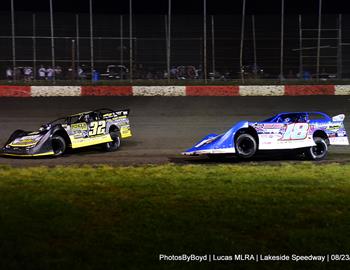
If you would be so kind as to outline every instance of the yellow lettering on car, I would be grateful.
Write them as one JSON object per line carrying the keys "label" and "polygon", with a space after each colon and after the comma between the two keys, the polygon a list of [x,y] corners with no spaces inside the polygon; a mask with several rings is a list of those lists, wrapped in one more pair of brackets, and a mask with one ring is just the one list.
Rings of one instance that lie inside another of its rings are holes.
{"label": "yellow lettering on car", "polygon": [[121,137],[124,138],[130,137],[132,136],[131,132],[130,127],[129,125],[124,125],[126,126],[121,126],[121,131],[120,129]]}

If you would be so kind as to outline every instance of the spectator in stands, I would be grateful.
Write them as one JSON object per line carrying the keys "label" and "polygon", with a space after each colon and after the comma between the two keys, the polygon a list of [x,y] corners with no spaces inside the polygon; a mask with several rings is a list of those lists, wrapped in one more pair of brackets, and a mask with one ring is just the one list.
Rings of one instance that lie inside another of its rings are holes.
{"label": "spectator in stands", "polygon": [[309,71],[305,70],[303,73],[303,79],[306,80],[311,80],[312,78],[311,73]]}
{"label": "spectator in stands", "polygon": [[46,70],[43,65],[41,65],[38,71],[39,76],[39,80],[45,80],[46,78]]}
{"label": "spectator in stands", "polygon": [[173,78],[177,78],[177,68],[173,66],[170,71],[170,78],[175,79]]}
{"label": "spectator in stands", "polygon": [[293,74],[293,70],[289,70],[288,74],[287,75],[287,79],[295,79],[296,77],[294,73]]}
{"label": "spectator in stands", "polygon": [[14,70],[14,74],[15,78],[19,80],[23,79],[23,74],[24,76],[23,72],[23,68],[21,67],[15,67]]}
{"label": "spectator in stands", "polygon": [[60,66],[56,66],[54,70],[56,79],[62,79],[62,68]]}
{"label": "spectator in stands", "polygon": [[85,79],[86,77],[84,70],[80,67],[78,67],[78,78],[81,79]]}
{"label": "spectator in stands", "polygon": [[323,68],[319,76],[320,80],[325,81],[329,79],[329,73],[326,72],[325,68]]}
{"label": "spectator in stands", "polygon": [[32,78],[32,74],[33,72],[31,67],[24,67],[24,80],[26,81],[30,81]]}
{"label": "spectator in stands", "polygon": [[166,70],[163,70],[163,79],[167,79],[168,78],[168,74]]}
{"label": "spectator in stands", "polygon": [[53,80],[54,74],[54,69],[50,67],[48,67],[46,71],[47,80]]}
{"label": "spectator in stands", "polygon": [[148,80],[152,80],[153,78],[153,76],[151,72],[149,71],[146,76],[147,81]]}
{"label": "spectator in stands", "polygon": [[193,66],[188,66],[186,67],[186,71],[187,79],[188,79],[192,80],[196,78],[196,68]]}
{"label": "spectator in stands", "polygon": [[279,74],[278,76],[278,80],[284,81],[285,79],[284,75],[283,74]]}
{"label": "spectator in stands", "polygon": [[13,79],[13,70],[9,67],[7,67],[6,72],[6,77],[8,81],[12,81]]}

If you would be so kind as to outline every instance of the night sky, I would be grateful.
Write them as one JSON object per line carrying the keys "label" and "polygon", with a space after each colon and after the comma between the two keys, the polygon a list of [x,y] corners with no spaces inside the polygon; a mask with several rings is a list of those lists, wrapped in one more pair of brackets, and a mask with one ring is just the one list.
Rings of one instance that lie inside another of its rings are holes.
{"label": "night sky", "polygon": [[[207,0],[207,9],[209,14],[236,14],[241,12],[242,4],[242,0]],[[167,6],[168,0],[133,0],[133,12],[136,14],[165,14],[167,11]],[[94,13],[110,13],[123,14],[128,13],[129,0],[93,0]],[[247,13],[262,14],[273,14],[280,13],[281,0],[247,0]],[[297,14],[318,13],[318,0],[285,0],[286,13],[293,14]],[[84,13],[88,12],[88,0],[53,0],[55,12],[63,12]],[[202,13],[203,0],[172,0],[172,8],[174,14],[197,14]],[[15,9],[18,11],[24,11],[47,12],[49,7],[49,0],[33,0],[29,1],[19,0],[15,0]],[[326,13],[350,13],[350,5],[349,0],[345,1],[335,0],[323,0],[323,11]],[[0,10],[5,11],[10,10],[10,0],[1,0]]]}

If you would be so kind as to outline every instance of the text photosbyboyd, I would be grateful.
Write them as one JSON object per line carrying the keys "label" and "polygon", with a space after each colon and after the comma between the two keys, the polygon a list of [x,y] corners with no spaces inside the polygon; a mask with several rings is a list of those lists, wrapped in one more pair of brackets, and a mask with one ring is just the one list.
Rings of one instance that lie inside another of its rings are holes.
{"label": "text photosbyboyd", "polygon": [[293,254],[289,255],[285,254],[274,255],[266,254],[267,255],[259,254],[232,254],[228,255],[208,254],[203,255],[191,254],[183,254],[179,255],[171,254],[159,254],[159,261],[165,261],[192,262],[196,262],[200,263],[205,262],[230,262],[240,261],[242,262],[247,261],[247,262],[251,261],[260,262],[277,261],[286,262],[290,261],[295,262],[320,262],[320,263],[336,261],[350,261],[350,254],[333,254],[319,255],[309,254],[301,255]]}

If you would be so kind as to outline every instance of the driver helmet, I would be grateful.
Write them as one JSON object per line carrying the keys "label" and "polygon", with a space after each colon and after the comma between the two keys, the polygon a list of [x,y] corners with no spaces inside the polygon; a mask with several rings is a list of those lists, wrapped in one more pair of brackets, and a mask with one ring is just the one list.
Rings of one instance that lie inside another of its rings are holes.
{"label": "driver helmet", "polygon": [[291,122],[291,118],[288,117],[284,119],[284,122],[287,123]]}
{"label": "driver helmet", "polygon": [[79,120],[82,122],[89,122],[89,115],[85,114],[86,115],[81,115]]}
{"label": "driver helmet", "polygon": [[307,122],[307,118],[306,115],[301,115],[298,120],[298,122]]}

